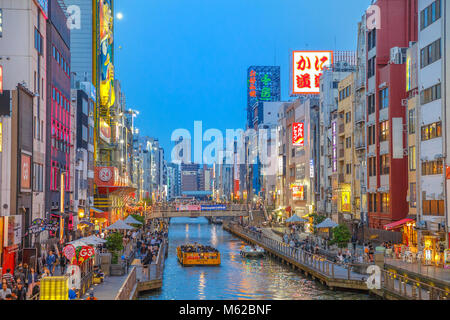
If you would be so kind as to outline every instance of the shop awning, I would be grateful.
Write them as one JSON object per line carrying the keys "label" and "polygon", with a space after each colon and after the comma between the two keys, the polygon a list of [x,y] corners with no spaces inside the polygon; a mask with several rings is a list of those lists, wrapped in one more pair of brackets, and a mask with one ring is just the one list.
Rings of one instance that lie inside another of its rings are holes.
{"label": "shop awning", "polygon": [[100,210],[95,211],[94,209],[91,215],[91,218],[98,219],[106,219],[106,221],[109,217],[109,212],[105,212]]}
{"label": "shop awning", "polygon": [[412,219],[403,219],[398,221],[385,225],[385,227],[384,225],[385,230],[392,230],[401,227],[409,222],[413,222],[416,220]]}

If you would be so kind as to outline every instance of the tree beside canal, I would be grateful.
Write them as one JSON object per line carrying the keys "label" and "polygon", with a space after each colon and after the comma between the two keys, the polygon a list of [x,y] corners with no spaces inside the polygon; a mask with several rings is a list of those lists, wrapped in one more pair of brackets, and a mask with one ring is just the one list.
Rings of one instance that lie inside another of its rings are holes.
{"label": "tree beside canal", "polygon": [[329,244],[335,244],[340,248],[345,248],[350,241],[351,239],[351,233],[347,225],[343,224],[341,224],[336,227],[332,229],[332,239]]}
{"label": "tree beside canal", "polygon": [[123,238],[122,234],[116,232],[109,235],[106,239],[106,248],[111,252],[112,256],[112,264],[116,264],[118,263],[118,259],[119,253],[123,248]]}

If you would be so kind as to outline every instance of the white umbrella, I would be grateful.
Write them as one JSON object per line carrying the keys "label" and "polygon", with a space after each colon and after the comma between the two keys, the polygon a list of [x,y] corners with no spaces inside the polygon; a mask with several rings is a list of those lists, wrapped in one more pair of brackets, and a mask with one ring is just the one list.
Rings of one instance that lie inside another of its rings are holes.
{"label": "white umbrella", "polygon": [[120,220],[117,221],[113,224],[105,228],[108,230],[130,230],[135,229],[135,228],[127,224],[122,220],[118,219]]}
{"label": "white umbrella", "polygon": [[70,244],[74,246],[75,247],[85,246],[89,246],[91,243],[89,241],[85,241],[81,239],[77,239],[79,240],[75,240],[67,243],[68,244]]}
{"label": "white umbrella", "polygon": [[142,223],[130,215],[124,220],[125,223],[130,224],[138,224],[142,225]]}
{"label": "white umbrella", "polygon": [[326,218],[324,221],[317,225],[316,224],[316,228],[333,228],[338,226],[338,224],[333,221],[329,218]]}
{"label": "white umbrella", "polygon": [[93,235],[91,235],[91,236],[80,239],[82,241],[88,242],[92,244],[98,244],[105,243],[106,241],[106,240],[99,238]]}

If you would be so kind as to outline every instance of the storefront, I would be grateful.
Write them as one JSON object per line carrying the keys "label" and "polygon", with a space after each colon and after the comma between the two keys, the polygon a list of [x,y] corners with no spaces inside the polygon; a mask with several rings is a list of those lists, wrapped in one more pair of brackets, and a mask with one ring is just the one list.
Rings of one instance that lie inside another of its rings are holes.
{"label": "storefront", "polygon": [[445,255],[445,232],[437,232],[423,231],[422,234],[423,260],[424,264],[432,266],[444,267]]}

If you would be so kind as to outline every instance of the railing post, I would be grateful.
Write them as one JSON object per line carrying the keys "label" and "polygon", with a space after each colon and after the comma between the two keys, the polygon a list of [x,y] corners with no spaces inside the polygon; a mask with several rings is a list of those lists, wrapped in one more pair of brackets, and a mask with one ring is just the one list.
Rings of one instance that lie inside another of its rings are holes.
{"label": "railing post", "polygon": [[347,271],[348,279],[349,281],[351,278],[350,264],[347,264],[347,269],[348,273]]}
{"label": "railing post", "polygon": [[332,265],[332,278],[334,279],[335,278],[334,269],[334,262]]}

